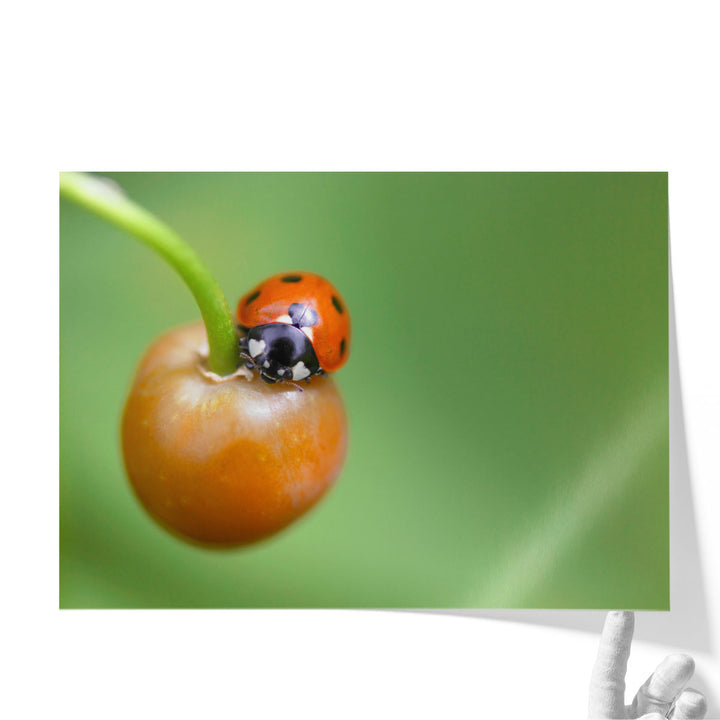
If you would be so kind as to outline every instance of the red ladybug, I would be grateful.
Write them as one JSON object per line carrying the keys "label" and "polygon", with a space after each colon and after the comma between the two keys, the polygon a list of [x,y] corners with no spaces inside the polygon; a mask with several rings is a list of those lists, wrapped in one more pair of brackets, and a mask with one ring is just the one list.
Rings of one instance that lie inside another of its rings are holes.
{"label": "red ladybug", "polygon": [[238,327],[246,335],[240,339],[241,354],[249,368],[258,370],[263,380],[269,383],[309,380],[313,375],[320,375],[338,370],[348,359],[350,342],[350,320],[347,308],[340,295],[331,283],[319,275],[306,272],[290,272],[271,276],[240,299],[237,311]]}

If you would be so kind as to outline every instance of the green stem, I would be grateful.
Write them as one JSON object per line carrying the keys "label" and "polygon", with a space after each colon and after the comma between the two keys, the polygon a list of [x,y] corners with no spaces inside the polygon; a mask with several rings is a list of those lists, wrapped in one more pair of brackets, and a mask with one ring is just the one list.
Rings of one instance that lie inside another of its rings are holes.
{"label": "green stem", "polygon": [[220,376],[230,374],[238,368],[239,352],[234,322],[226,300],[219,286],[209,271],[189,245],[166,225],[127,197],[119,187],[107,179],[82,173],[60,173],[60,191],[61,195],[135,236],[156,251],[171,264],[183,279],[195,298],[200,310],[207,334],[209,347],[208,368]]}

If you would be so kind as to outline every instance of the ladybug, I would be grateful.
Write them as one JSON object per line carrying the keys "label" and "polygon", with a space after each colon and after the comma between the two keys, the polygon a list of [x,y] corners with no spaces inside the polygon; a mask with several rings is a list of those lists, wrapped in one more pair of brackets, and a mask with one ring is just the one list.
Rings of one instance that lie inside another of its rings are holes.
{"label": "ladybug", "polygon": [[271,384],[281,381],[293,384],[302,380],[309,382],[311,377],[338,370],[348,359],[350,339],[350,320],[348,311],[340,295],[331,283],[319,275],[307,272],[289,272],[273,276],[258,285],[240,299],[237,310],[238,329],[245,335],[239,341],[242,356],[248,368],[257,370],[264,381]]}

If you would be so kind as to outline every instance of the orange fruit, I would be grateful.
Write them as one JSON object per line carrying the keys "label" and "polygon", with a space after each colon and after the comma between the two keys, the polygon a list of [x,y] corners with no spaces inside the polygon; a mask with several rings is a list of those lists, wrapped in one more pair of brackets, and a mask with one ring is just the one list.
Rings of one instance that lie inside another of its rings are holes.
{"label": "orange fruit", "polygon": [[167,333],[151,346],[142,360],[128,398],[122,420],[122,447],[126,470],[135,493],[148,512],[165,527],[184,538],[198,543],[221,546],[244,545],[275,534],[303,515],[327,492],[339,475],[346,454],[347,422],[342,399],[335,383],[328,377],[314,377],[303,391],[283,383],[268,386],[257,375],[250,381],[242,375],[220,379],[205,370],[206,338],[202,322]]}

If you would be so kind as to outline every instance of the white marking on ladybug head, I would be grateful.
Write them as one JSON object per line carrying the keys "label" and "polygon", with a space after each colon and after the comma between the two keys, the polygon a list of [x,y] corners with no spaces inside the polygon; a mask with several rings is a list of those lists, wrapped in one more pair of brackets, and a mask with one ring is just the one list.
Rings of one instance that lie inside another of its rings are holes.
{"label": "white marking on ladybug head", "polygon": [[309,370],[301,360],[292,367],[293,375],[293,380],[298,381],[307,378],[311,374]]}
{"label": "white marking on ladybug head", "polygon": [[313,331],[311,327],[305,326],[307,327],[302,327],[301,330],[311,342],[312,344],[313,338]]}
{"label": "white marking on ladybug head", "polygon": [[275,321],[280,323],[291,324],[292,324],[292,320],[289,315],[284,315],[277,317]]}
{"label": "white marking on ladybug head", "polygon": [[248,347],[251,357],[256,357],[262,353],[266,349],[266,344],[264,340],[260,340],[250,339],[248,343]]}
{"label": "white marking on ladybug head", "polygon": [[269,361],[265,360],[263,364],[263,367],[268,368],[270,367],[270,365]]}

